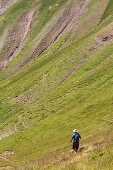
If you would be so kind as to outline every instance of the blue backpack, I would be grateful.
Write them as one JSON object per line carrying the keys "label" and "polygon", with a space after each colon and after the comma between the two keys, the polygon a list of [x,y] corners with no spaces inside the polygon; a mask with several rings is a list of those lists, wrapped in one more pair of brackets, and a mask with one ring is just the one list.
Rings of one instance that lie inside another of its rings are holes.
{"label": "blue backpack", "polygon": [[75,142],[79,142],[79,134],[77,132],[75,135]]}

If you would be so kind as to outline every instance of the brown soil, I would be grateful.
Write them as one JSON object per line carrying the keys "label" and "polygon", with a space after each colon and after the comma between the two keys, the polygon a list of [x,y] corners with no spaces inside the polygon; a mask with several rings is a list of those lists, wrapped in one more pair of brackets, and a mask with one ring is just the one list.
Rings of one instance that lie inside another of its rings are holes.
{"label": "brown soil", "polygon": [[19,133],[17,132],[19,132],[17,128],[17,124],[15,124],[14,127],[15,132]]}
{"label": "brown soil", "polygon": [[113,43],[113,22],[111,23],[104,28],[96,35],[95,40],[101,44],[103,44],[104,45]]}
{"label": "brown soil", "polygon": [[5,169],[3,170],[7,169],[11,169],[12,167],[7,165],[6,166],[0,167],[0,169]]}
{"label": "brown soil", "polygon": [[17,1],[19,0],[1,0],[0,3],[0,15],[1,15],[10,7]]}
{"label": "brown soil", "polygon": [[[34,46],[26,56],[26,58],[21,61],[24,63],[20,64],[20,68],[28,62],[35,59],[35,58],[41,54],[46,50],[56,41],[64,34],[73,26],[74,21],[79,20],[83,14],[86,10],[87,5],[90,1],[91,0],[86,0],[78,1],[80,0],[76,0],[72,1],[69,1],[65,7],[57,14],[56,14],[55,18],[52,19],[43,30],[36,38],[35,43],[34,41]],[[35,10],[31,10],[31,11],[25,13],[18,22],[18,23],[16,26],[16,28],[8,33],[7,38],[6,36],[7,41],[3,47],[1,51],[1,55],[2,61],[0,65],[0,67],[1,69],[9,63],[19,52],[22,48],[24,44],[23,42],[28,34],[34,13]]]}
{"label": "brown soil", "polygon": [[7,151],[3,152],[0,156],[0,157],[5,158],[7,158],[15,153],[15,151]]}
{"label": "brown soil", "polygon": [[26,56],[22,61],[22,64],[20,61],[20,67],[24,66],[25,64],[33,60],[37,57],[39,56],[46,50],[55,42],[73,26],[74,21],[79,20],[85,11],[87,5],[90,0],[84,0],[82,1],[76,0],[72,1],[69,1],[66,6],[59,11],[59,13],[55,15],[42,31],[39,35],[35,38],[34,43],[32,48]]}
{"label": "brown soil", "polygon": [[106,44],[111,43],[112,40],[113,42],[113,34],[109,34],[105,36],[103,36],[96,38],[96,41],[100,42],[98,43]]}
{"label": "brown soil", "polygon": [[55,24],[53,24],[53,25],[44,37],[40,42],[36,50],[37,51],[33,54],[38,56],[42,53],[49,47],[58,39],[65,33],[70,29],[73,24],[75,20],[79,20],[82,15],[85,11],[86,7],[90,0],[83,1],[75,0],[70,4],[68,4],[68,5],[64,12],[61,14],[60,15],[57,20]]}
{"label": "brown soil", "polygon": [[31,10],[31,11],[26,12],[20,19],[18,23],[14,29],[15,30],[10,31],[7,36],[6,39],[7,37],[6,41],[7,40],[6,44],[3,46],[2,51],[4,51],[3,56],[4,54],[2,61],[0,65],[0,68],[2,68],[8,64],[15,56],[16,55],[17,55],[19,51],[23,46],[23,42],[25,39],[30,29],[31,24],[33,16],[35,10]]}

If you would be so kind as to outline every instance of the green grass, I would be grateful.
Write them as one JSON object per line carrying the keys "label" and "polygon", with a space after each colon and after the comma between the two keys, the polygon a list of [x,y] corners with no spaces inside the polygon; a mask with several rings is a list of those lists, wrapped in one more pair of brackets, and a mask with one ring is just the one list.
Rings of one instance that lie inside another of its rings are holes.
{"label": "green grass", "polygon": [[109,2],[102,16],[101,21],[112,15],[113,15],[113,1],[111,0],[109,0]]}
{"label": "green grass", "polygon": [[[54,1],[48,0],[50,1],[42,0],[40,1],[40,5],[38,17],[39,19],[36,23],[32,30],[32,33],[30,39],[32,40],[36,37],[37,33],[39,34],[44,27],[57,12],[67,1],[68,0],[62,0],[64,1],[58,0]],[[52,6],[51,10],[49,10],[49,6],[51,5]],[[54,4],[59,3],[58,7],[56,7],[56,5]]]}
{"label": "green grass", "polygon": [[[9,156],[6,160],[0,156],[0,166],[10,165],[15,169],[39,169],[65,169],[107,169],[112,168],[112,137],[113,133],[112,124],[113,97],[112,93],[113,89],[113,75],[112,71],[113,59],[113,51],[112,44],[101,44],[94,39],[102,29],[112,22],[112,17],[105,23],[103,22],[92,29],[85,32],[79,37],[79,35],[71,37],[71,31],[68,32],[37,58],[32,62],[14,73],[9,71],[11,70],[22,57],[20,54],[1,71],[1,80],[0,87],[1,93],[0,120],[0,130],[10,129],[10,128],[14,129],[15,125],[19,132],[9,136],[0,140],[0,153],[7,151],[15,151],[14,155]],[[53,8],[56,3],[63,4],[68,1],[39,1],[40,5],[39,12],[39,16],[43,18],[39,29],[37,23],[33,28],[33,29],[37,27],[37,30],[31,30],[31,38],[26,46],[26,50],[32,47],[32,40],[38,33],[60,9]],[[71,153],[70,152],[72,146],[69,143],[74,127],[78,129],[82,138],[80,144],[81,151],[76,156]],[[89,55],[89,59],[82,63],[76,71],[72,69]],[[93,1],[89,8],[93,9],[93,6],[100,1]],[[50,13],[48,8],[51,4],[53,7]],[[45,14],[49,17],[45,18],[42,14]],[[29,128],[24,128],[23,121],[27,127]],[[81,20],[80,23],[84,21],[85,20]],[[75,31],[73,27],[72,31]]]}
{"label": "green grass", "polygon": [[[42,1],[37,2],[37,3],[33,1],[20,1],[16,4],[12,6],[12,8],[7,11],[6,16],[7,20],[11,22],[5,22],[5,23],[7,27],[11,27],[11,25],[15,26],[18,21],[25,12],[26,11],[35,6],[35,13],[32,27],[28,34],[28,42],[24,45],[22,49],[14,60],[13,59],[12,65],[16,65],[16,67],[22,64],[20,63],[22,62],[26,62],[27,58],[25,57],[30,54],[27,53],[33,54],[31,52],[33,48],[36,48],[36,39],[40,32],[44,30],[43,29],[55,15],[60,9],[61,11],[62,6],[68,1],[66,0],[62,0],[64,1],[53,1],[55,2],[47,1],[44,2]],[[3,27],[4,23],[3,21],[1,28],[2,34],[5,29],[5,27],[4,26],[2,30],[2,25]],[[52,8],[53,9],[49,10],[49,6],[50,2],[52,6]],[[5,57],[4,56],[5,54],[3,55],[3,50],[1,56]],[[16,7],[19,6],[18,10],[16,10]],[[60,5],[56,6],[56,4],[57,3]],[[18,14],[18,17],[15,16]],[[11,68],[10,75],[12,70]],[[11,17],[12,15],[12,18],[8,18]],[[15,13],[12,12],[14,11]],[[38,39],[40,38],[39,36]],[[46,2],[46,6],[45,4]],[[15,69],[15,66],[14,67]]]}
{"label": "green grass", "polygon": [[7,10],[5,14],[3,14],[2,18],[4,19],[0,20],[0,37],[3,33],[3,32],[5,29],[6,28],[10,25],[12,24],[12,25],[16,24],[14,23],[18,21],[16,20],[18,20],[21,13],[29,8],[30,8],[30,3],[26,0],[19,0],[19,1],[15,3],[12,7]]}

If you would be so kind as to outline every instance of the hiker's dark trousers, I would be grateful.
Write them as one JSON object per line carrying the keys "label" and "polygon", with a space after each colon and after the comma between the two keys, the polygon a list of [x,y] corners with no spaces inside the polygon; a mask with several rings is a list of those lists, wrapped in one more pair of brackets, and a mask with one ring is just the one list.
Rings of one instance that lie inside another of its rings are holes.
{"label": "hiker's dark trousers", "polygon": [[74,149],[77,153],[79,146],[79,142],[74,142],[73,145],[73,151]]}

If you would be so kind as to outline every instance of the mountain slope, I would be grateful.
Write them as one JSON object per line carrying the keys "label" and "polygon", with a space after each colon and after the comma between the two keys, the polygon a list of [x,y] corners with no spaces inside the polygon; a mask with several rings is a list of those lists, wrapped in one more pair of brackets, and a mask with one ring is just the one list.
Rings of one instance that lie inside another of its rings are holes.
{"label": "mountain slope", "polygon": [[[112,141],[113,131],[112,127],[113,93],[113,75],[112,71],[113,61],[113,15],[112,11],[113,5],[112,1],[104,0],[64,0],[48,1],[44,0],[36,1],[19,0],[6,10],[0,17],[0,39],[2,40],[0,44],[0,50],[1,72],[0,77],[1,81],[0,86],[1,91],[0,138],[0,166],[5,168],[18,169],[67,169],[89,169],[93,168],[101,169],[112,168]],[[76,156],[70,152],[71,146],[69,142],[74,128],[79,129],[82,138],[79,152]]]}

